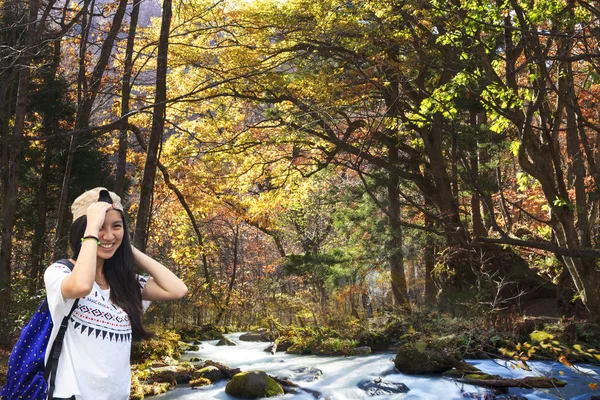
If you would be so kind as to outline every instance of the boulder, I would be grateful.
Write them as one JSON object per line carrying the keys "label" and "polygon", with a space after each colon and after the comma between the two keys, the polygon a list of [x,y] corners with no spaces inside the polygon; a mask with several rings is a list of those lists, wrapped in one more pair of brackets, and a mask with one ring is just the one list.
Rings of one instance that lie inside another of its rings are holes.
{"label": "boulder", "polygon": [[354,355],[364,355],[371,354],[371,348],[368,346],[359,346],[354,349]]}
{"label": "boulder", "polygon": [[264,329],[261,329],[256,331],[243,334],[240,336],[239,340],[243,341],[258,342],[272,342],[273,340],[272,334],[268,331]]}
{"label": "boulder", "polygon": [[172,386],[184,383],[188,383],[191,378],[192,368],[188,368],[179,366],[165,366],[167,367],[150,368],[147,378],[145,379],[146,383],[167,383]]}
{"label": "boulder", "polygon": [[287,337],[280,337],[276,339],[275,343],[277,347],[276,351],[283,352],[287,351],[288,349],[294,345],[294,341],[291,338]]}
{"label": "boulder", "polygon": [[216,345],[217,346],[237,346],[237,344],[230,339],[226,338],[222,338]]}
{"label": "boulder", "polygon": [[424,339],[413,342],[409,342],[400,346],[394,361],[395,366],[401,373],[412,374],[417,374],[440,373],[451,369],[462,362],[454,337],[445,337],[438,339]]}
{"label": "boulder", "polygon": [[264,349],[265,352],[268,352],[272,354],[273,355],[277,350],[277,345],[275,342]]}
{"label": "boulder", "polygon": [[249,371],[235,374],[225,388],[225,392],[231,396],[247,398],[258,398],[278,396],[284,394],[283,388],[277,382],[262,371]]}
{"label": "boulder", "polygon": [[200,349],[198,345],[192,344],[194,345],[188,345],[186,349],[185,347],[185,351],[191,352],[194,351],[194,352],[199,350]]}
{"label": "boulder", "polygon": [[[315,355],[336,356],[344,356],[353,355],[356,345],[356,341],[346,339],[342,339],[330,337],[322,340],[316,340],[312,343],[311,350],[311,354]],[[290,349],[287,350],[290,352]]]}
{"label": "boulder", "polygon": [[181,340],[185,342],[192,343],[197,345],[201,344],[201,340],[215,340],[223,338],[223,330],[219,327],[209,324],[201,326],[191,326],[180,330]]}
{"label": "boulder", "polygon": [[226,377],[224,373],[218,368],[214,366],[208,366],[197,370],[192,373],[192,380],[196,380],[200,378],[205,378],[209,380],[213,383]]}
{"label": "boulder", "polygon": [[209,379],[202,377],[200,377],[196,379],[192,379],[189,383],[190,387],[193,387],[191,388],[206,386],[212,384],[212,383]]}
{"label": "boulder", "polygon": [[321,370],[317,368],[304,366],[292,369],[287,373],[281,375],[283,378],[291,380],[297,382],[295,381],[311,382],[316,380],[320,378],[323,374]]}
{"label": "boulder", "polygon": [[403,383],[397,383],[385,381],[381,378],[377,378],[373,380],[366,380],[359,382],[358,387],[366,392],[370,396],[377,396],[397,394],[409,392],[410,389]]}

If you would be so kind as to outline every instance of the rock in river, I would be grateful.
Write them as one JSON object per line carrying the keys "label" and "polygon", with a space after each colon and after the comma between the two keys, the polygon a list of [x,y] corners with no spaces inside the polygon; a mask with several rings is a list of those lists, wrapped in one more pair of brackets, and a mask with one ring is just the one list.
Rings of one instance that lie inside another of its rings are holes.
{"label": "rock in river", "polygon": [[250,398],[272,397],[284,394],[284,390],[277,382],[262,371],[249,371],[234,375],[226,387],[225,392],[230,395],[237,397]]}
{"label": "rock in river", "polygon": [[370,396],[376,396],[389,395],[401,393],[406,393],[410,390],[405,384],[401,383],[397,383],[385,381],[380,378],[372,380],[367,380],[361,381],[358,385],[358,387],[366,392]]}

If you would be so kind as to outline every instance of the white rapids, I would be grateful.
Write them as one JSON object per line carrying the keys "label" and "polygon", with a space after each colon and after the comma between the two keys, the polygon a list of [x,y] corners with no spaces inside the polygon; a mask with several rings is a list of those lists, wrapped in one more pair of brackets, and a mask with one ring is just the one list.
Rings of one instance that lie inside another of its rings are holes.
{"label": "white rapids", "polygon": [[[381,400],[426,400],[483,399],[485,394],[490,392],[482,388],[463,384],[437,376],[414,376],[397,373],[392,362],[394,354],[388,353],[348,357],[304,356],[277,353],[273,355],[263,351],[270,343],[258,342],[246,342],[238,340],[241,333],[226,335],[239,346],[216,346],[217,341],[205,341],[196,352],[187,353],[183,359],[195,357],[205,360],[213,360],[232,367],[239,367],[242,371],[261,370],[269,374],[292,380],[300,386],[320,393],[323,400],[360,400],[364,399]],[[600,381],[600,366],[581,365],[570,368],[558,363],[535,361],[527,363],[532,371],[515,368],[513,364],[498,360],[467,360],[485,372],[507,377],[521,378],[527,376],[548,376],[567,381],[568,385],[561,389],[510,389],[509,395],[519,395],[531,400],[546,399],[562,399],[587,400],[593,395],[600,395],[600,391],[594,390],[588,385]],[[180,386],[166,394],[156,397],[157,400],[237,400],[225,393],[226,379],[213,385],[193,389],[188,386]],[[378,396],[370,396],[357,386],[360,381],[371,380],[379,377],[394,383],[403,383],[410,389],[409,393]],[[322,373],[321,378],[308,382],[294,380],[294,370],[301,367],[310,367],[319,369]],[[306,392],[298,394],[287,394],[278,398],[298,400],[315,400],[315,395]]]}

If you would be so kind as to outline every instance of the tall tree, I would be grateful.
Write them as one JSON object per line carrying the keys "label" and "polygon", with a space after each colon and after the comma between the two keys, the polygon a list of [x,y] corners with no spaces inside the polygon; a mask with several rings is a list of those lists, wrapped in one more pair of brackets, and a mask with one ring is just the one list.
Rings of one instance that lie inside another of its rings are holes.
{"label": "tall tree", "polygon": [[133,58],[135,39],[137,28],[141,0],[133,0],[132,10],[130,16],[129,29],[127,39],[126,52],[125,56],[121,90],[121,118],[123,118],[122,126],[120,130],[117,164],[114,190],[118,195],[122,197],[124,192],[126,171],[127,160],[126,160],[128,144],[128,127],[127,129],[128,120],[127,116],[130,110],[131,84],[132,71],[133,67]]}
{"label": "tall tree", "polygon": [[30,0],[24,42],[21,48],[22,54],[19,58],[18,83],[13,131],[12,136],[13,141],[9,144],[10,152],[8,167],[7,181],[2,194],[3,206],[2,229],[0,252],[0,299],[5,306],[0,313],[0,321],[5,319],[11,303],[10,298],[11,263],[12,255],[12,238],[16,212],[20,175],[20,166],[24,132],[30,83],[32,58],[36,50],[36,43],[37,29],[41,29],[44,25],[43,21],[38,21],[38,14],[40,10],[40,0]]}
{"label": "tall tree", "polygon": [[142,251],[145,251],[147,240],[147,232],[150,221],[151,207],[151,201],[159,156],[159,146],[162,140],[166,114],[167,86],[166,82],[168,66],[168,53],[171,21],[172,17],[172,0],[164,0],[163,4],[161,25],[157,56],[155,104],[154,102],[152,125],[141,186],[139,204],[134,236],[134,243],[136,247]]}
{"label": "tall tree", "polygon": [[[84,8],[91,2],[91,6],[86,23],[82,28],[82,36],[80,44],[80,64],[78,80],[80,86],[79,90],[78,107],[75,125],[75,130],[89,127],[93,106],[102,85],[104,75],[110,60],[115,41],[121,29],[122,22],[127,8],[128,0],[120,0],[111,23],[109,31],[103,39],[100,54],[91,74],[89,83],[86,77],[86,54],[89,48],[87,42],[90,30],[94,22],[94,8],[95,0],[85,0]],[[61,190],[56,229],[56,240],[54,256],[57,258],[66,254],[66,241],[67,213],[70,186],[74,155],[77,147],[77,135],[72,135],[70,139],[67,162],[64,173],[63,183]]]}

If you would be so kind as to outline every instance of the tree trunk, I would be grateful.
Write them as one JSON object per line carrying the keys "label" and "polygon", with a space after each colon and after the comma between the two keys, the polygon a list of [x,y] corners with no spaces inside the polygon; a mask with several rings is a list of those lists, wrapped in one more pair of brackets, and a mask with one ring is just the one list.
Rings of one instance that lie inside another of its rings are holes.
{"label": "tree trunk", "polygon": [[121,109],[121,118],[125,117],[122,126],[120,130],[118,155],[114,190],[116,194],[122,197],[125,189],[126,165],[126,160],[128,145],[128,127],[127,129],[128,120],[125,116],[130,112],[129,104],[131,89],[131,79],[133,63],[132,61],[134,48],[135,38],[139,16],[139,7],[141,0],[133,0],[133,4],[130,19],[130,25],[128,35],[122,82]]}
{"label": "tree trunk", "polygon": [[[52,152],[55,146],[53,140],[48,140],[44,143],[45,147],[44,158],[39,183],[37,197],[38,202],[36,214],[36,223],[32,240],[31,251],[31,284],[28,290],[32,296],[40,289],[43,272],[43,264],[45,253],[45,244],[47,229],[47,210],[48,200],[47,195],[52,159]],[[54,43],[52,61],[48,71],[44,75],[45,85],[50,88],[56,86],[56,79],[61,57],[61,40],[57,39]],[[45,136],[49,136],[59,130],[57,120],[51,111],[43,114],[43,131]]]}
{"label": "tree trunk", "polygon": [[[80,84],[83,84],[83,98],[79,99],[77,116],[75,125],[75,129],[81,129],[89,126],[93,105],[101,87],[104,74],[109,62],[114,43],[121,28],[123,18],[126,11],[128,0],[120,0],[109,31],[103,42],[100,54],[97,62],[91,75],[91,80],[88,85],[85,75],[85,61],[86,45],[90,27],[93,22],[93,13],[90,13],[87,26],[83,31],[82,40],[80,48],[80,68],[79,72]],[[57,247],[55,250],[55,257],[66,254],[66,241],[64,235],[66,228],[64,225],[65,218],[63,218],[67,210],[71,176],[73,163],[73,159],[76,148],[76,135],[72,135],[69,146],[68,158],[65,170],[58,212],[58,220],[56,232],[57,236]],[[92,1],[91,10],[94,6],[94,1]]]}
{"label": "tree trunk", "polygon": [[373,309],[370,297],[367,290],[365,288],[365,292],[361,293],[361,297],[363,309],[367,318],[372,318],[373,314]]}
{"label": "tree trunk", "polygon": [[[67,160],[65,166],[57,211],[57,215],[55,235],[55,242],[53,248],[53,259],[57,259],[64,258],[67,254],[68,241],[66,232],[68,199],[70,180],[73,161],[77,138],[77,135],[70,135],[67,156]],[[92,0],[91,3],[85,4],[84,7],[89,6],[90,8],[83,11],[81,18],[81,38],[79,48],[79,58],[78,62],[79,66],[77,80],[77,110],[75,128],[81,127],[81,123],[83,110],[83,104],[88,85],[85,75],[86,68],[85,57],[87,50],[88,39],[93,19],[91,10],[93,10],[96,0]]]}
{"label": "tree trunk", "polygon": [[[479,168],[480,164],[480,160],[483,161],[480,157],[480,152],[478,148],[474,148],[470,156],[470,174],[474,190],[472,191],[471,200],[471,205],[470,209],[472,222],[473,235],[479,237],[486,236],[487,230],[484,225],[481,210],[481,201],[480,194],[482,193],[480,183],[480,173]],[[477,114],[471,111],[470,118],[470,124],[477,130],[478,121]]]}
{"label": "tree trunk", "polygon": [[[29,7],[28,23],[26,29],[23,55],[18,64],[22,66],[19,75],[13,134],[14,141],[8,145],[10,149],[8,172],[8,182],[4,189],[2,230],[0,250],[0,301],[4,306],[0,308],[0,320],[5,321],[10,311],[11,303],[11,294],[10,290],[12,251],[12,239],[17,206],[18,192],[20,180],[21,157],[23,142],[19,139],[23,138],[29,91],[30,77],[30,66],[34,50],[36,31],[38,26],[36,23],[40,6],[40,0],[30,0]],[[10,338],[3,334],[0,342],[5,342]]]}
{"label": "tree trunk", "polygon": [[156,93],[152,125],[147,154],[141,186],[139,204],[134,237],[134,244],[140,251],[145,251],[147,242],[146,228],[150,217],[150,202],[154,188],[155,177],[158,160],[159,145],[162,140],[165,121],[166,107],[166,78],[168,66],[168,49],[170,28],[172,13],[172,0],[164,0],[160,35],[158,47],[156,82]]}
{"label": "tree trunk", "polygon": [[[428,240],[424,247],[424,253],[423,257],[425,266],[425,302],[432,305],[435,301],[437,293],[437,289],[433,277],[433,272],[435,265],[435,246],[434,241]],[[434,220],[429,214],[425,214],[425,226],[432,229],[434,225]],[[428,209],[431,205],[430,201],[425,200],[425,204]]]}
{"label": "tree trunk", "polygon": [[[479,192],[476,187],[471,196],[471,205],[470,209],[472,222],[473,236],[486,236],[486,229],[483,223],[481,212],[481,204]],[[477,155],[473,155],[470,159],[470,166],[472,178],[474,183],[477,184],[477,181],[479,173],[479,163]]]}
{"label": "tree trunk", "polygon": [[[407,286],[404,267],[403,244],[402,230],[400,214],[400,202],[399,179],[397,175],[390,173],[390,178],[388,184],[388,202],[389,200],[388,214],[390,222],[390,238],[388,244],[388,261],[390,265],[391,281],[392,292],[397,305],[406,310],[410,310],[410,305],[407,292]],[[398,149],[391,146],[388,150],[389,158],[392,163],[398,160]]]}
{"label": "tree trunk", "polygon": [[239,225],[236,225],[233,234],[234,234],[233,253],[232,273],[228,287],[226,297],[223,303],[219,306],[219,311],[215,319],[215,324],[219,325],[226,311],[229,307],[230,300],[233,289],[235,284],[238,264],[239,243],[240,241],[239,236]]}
{"label": "tree trunk", "polygon": [[34,296],[41,285],[43,267],[42,263],[44,259],[45,252],[46,226],[47,220],[46,216],[47,204],[47,193],[52,151],[50,143],[46,143],[44,159],[38,188],[37,199],[38,202],[36,214],[37,215],[31,247],[31,268],[29,292],[31,296]]}

